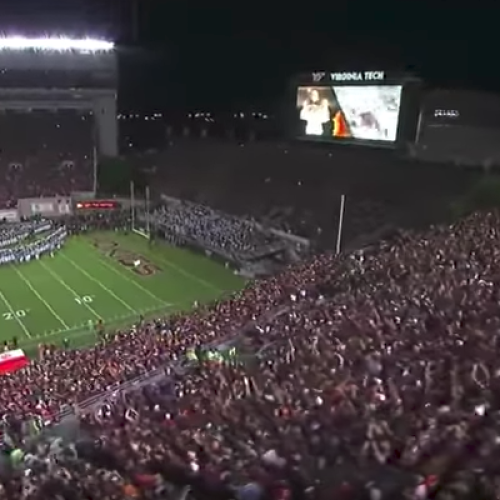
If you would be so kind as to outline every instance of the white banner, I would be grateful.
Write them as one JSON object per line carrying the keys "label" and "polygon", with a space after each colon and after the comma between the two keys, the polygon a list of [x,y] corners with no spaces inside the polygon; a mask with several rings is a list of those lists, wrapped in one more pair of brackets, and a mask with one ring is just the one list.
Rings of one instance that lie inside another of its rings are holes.
{"label": "white banner", "polygon": [[72,200],[68,197],[60,196],[62,197],[38,198],[27,198],[18,200],[18,211],[21,216],[26,217],[30,217],[34,215],[40,215],[48,217],[55,217],[72,213]]}
{"label": "white banner", "polygon": [[37,214],[41,214],[52,213],[54,210],[53,203],[49,202],[39,202],[37,203],[32,203],[31,206],[31,210],[34,215]]}
{"label": "white banner", "polygon": [[19,219],[19,214],[17,210],[11,209],[13,210],[0,210],[0,221],[4,220],[8,222],[17,222]]}

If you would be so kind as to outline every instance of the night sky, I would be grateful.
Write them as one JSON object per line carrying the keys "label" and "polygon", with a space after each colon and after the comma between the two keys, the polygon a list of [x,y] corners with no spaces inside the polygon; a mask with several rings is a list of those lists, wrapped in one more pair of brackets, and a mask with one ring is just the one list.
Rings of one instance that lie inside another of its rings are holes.
{"label": "night sky", "polygon": [[136,0],[135,9],[132,0],[1,0],[0,5],[0,25],[5,31],[30,32],[45,31],[81,34],[88,33],[112,37],[120,42],[122,81],[121,93],[122,103],[126,108],[223,110],[252,106],[266,108],[276,103],[285,90],[289,79],[294,73],[317,70],[408,70],[423,78],[428,85],[486,89],[500,91],[500,66],[496,54],[500,6],[473,10],[469,4],[452,5],[448,2],[353,2],[339,6],[334,2],[284,4],[280,2],[203,2],[199,0]]}

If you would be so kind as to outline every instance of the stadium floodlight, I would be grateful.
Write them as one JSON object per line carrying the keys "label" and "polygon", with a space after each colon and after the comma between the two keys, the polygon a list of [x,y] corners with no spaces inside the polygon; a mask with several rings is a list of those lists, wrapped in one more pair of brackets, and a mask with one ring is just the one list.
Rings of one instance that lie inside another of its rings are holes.
{"label": "stadium floodlight", "polygon": [[0,50],[27,50],[52,51],[64,52],[68,51],[87,52],[95,52],[110,51],[114,49],[114,43],[108,41],[90,38],[80,39],[75,39],[63,37],[28,38],[18,36],[10,37],[0,38]]}

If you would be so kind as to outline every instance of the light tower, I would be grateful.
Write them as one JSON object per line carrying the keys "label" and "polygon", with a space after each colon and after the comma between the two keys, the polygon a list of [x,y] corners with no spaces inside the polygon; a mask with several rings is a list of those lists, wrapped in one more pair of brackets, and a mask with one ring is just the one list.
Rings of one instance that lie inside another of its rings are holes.
{"label": "light tower", "polygon": [[79,110],[93,115],[94,164],[97,164],[96,156],[116,157],[118,153],[117,100],[117,62],[114,44],[108,41],[89,38],[79,39],[60,37],[28,38],[18,36],[12,37],[0,38],[0,110],[5,111],[15,110],[21,112],[46,110],[57,113],[63,110]]}

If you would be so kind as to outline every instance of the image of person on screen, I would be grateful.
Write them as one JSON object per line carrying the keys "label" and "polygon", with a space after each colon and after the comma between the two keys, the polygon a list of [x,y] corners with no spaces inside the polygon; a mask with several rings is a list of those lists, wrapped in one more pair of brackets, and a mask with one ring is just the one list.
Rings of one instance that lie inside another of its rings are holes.
{"label": "image of person on screen", "polygon": [[330,119],[330,112],[328,100],[320,97],[320,95],[317,89],[313,88],[308,90],[307,96],[300,108],[300,120],[305,121],[306,122],[305,133],[307,135],[314,135],[319,136],[324,135],[324,125],[329,123]]}
{"label": "image of person on screen", "polygon": [[335,114],[332,119],[332,125],[333,123],[332,132],[332,136],[336,138],[347,138],[351,137],[350,130],[343,113],[340,109]]}
{"label": "image of person on screen", "polygon": [[336,98],[350,131],[352,138],[364,140],[387,141],[396,141],[401,95],[401,86],[371,85],[373,86],[339,86],[334,88]]}

